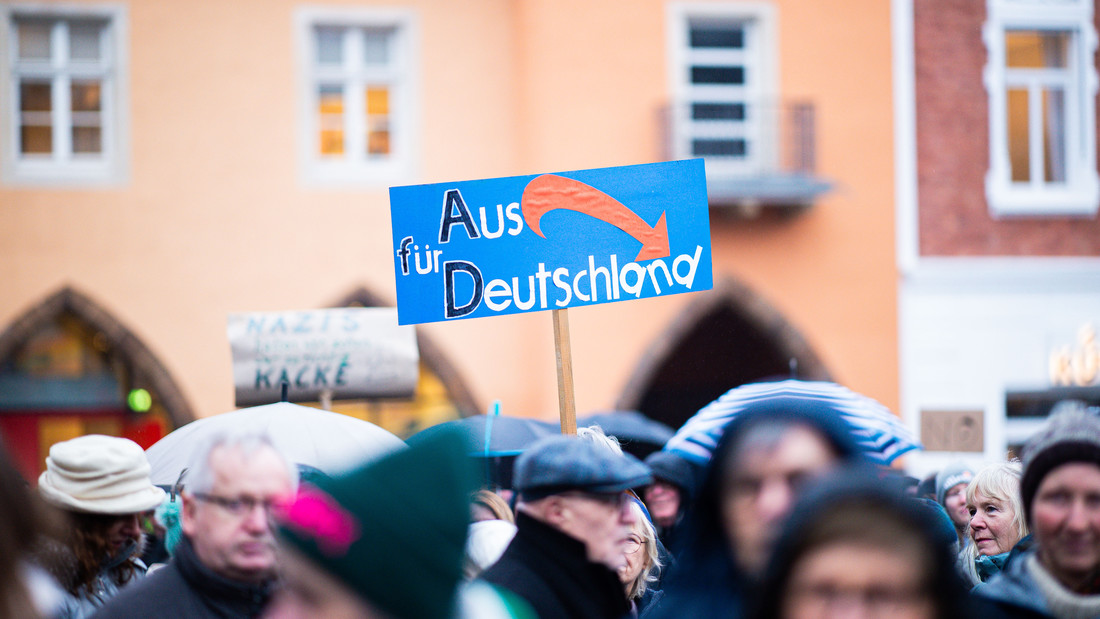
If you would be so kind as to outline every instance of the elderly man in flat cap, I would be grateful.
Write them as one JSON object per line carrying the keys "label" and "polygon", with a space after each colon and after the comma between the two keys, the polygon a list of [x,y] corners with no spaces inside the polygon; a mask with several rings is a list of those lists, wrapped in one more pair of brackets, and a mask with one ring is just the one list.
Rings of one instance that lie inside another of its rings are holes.
{"label": "elderly man in flat cap", "polygon": [[629,612],[630,607],[615,571],[625,563],[625,549],[636,518],[627,490],[647,484],[652,480],[649,468],[632,456],[615,453],[595,443],[572,436],[542,438],[517,459],[513,483],[519,496],[517,507],[517,533],[499,561],[481,575],[485,581],[511,591],[528,602],[541,619],[562,618],[621,618]]}

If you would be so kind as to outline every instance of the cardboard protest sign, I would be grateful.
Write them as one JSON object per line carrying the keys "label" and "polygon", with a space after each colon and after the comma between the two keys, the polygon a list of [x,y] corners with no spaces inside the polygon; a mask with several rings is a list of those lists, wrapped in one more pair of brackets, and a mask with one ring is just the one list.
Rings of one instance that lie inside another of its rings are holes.
{"label": "cardboard protest sign", "polygon": [[250,406],[280,401],[282,381],[289,383],[288,401],[319,401],[323,394],[334,399],[353,399],[379,397],[407,397],[413,395],[419,374],[419,356],[415,332],[412,327],[398,325],[394,308],[341,308],[309,311],[235,314],[229,316],[228,332],[232,353],[236,406]]}
{"label": "cardboard protest sign", "polygon": [[707,200],[703,160],[691,160],[550,174],[390,188],[390,196],[399,324],[410,324],[566,308],[711,289],[713,285]]}

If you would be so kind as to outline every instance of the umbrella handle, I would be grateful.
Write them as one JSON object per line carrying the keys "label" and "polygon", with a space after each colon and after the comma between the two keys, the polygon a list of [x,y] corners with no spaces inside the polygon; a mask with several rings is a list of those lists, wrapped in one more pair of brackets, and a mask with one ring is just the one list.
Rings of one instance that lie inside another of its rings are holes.
{"label": "umbrella handle", "polygon": [[176,496],[179,494],[182,487],[182,483],[185,476],[189,469],[185,467],[183,468],[178,477],[176,483],[172,487],[170,497],[171,502],[175,502]]}
{"label": "umbrella handle", "polygon": [[490,452],[490,444],[492,432],[492,424],[495,417],[500,415],[501,411],[501,403],[499,400],[495,400],[492,405],[486,419],[484,439],[484,456],[487,460]]}

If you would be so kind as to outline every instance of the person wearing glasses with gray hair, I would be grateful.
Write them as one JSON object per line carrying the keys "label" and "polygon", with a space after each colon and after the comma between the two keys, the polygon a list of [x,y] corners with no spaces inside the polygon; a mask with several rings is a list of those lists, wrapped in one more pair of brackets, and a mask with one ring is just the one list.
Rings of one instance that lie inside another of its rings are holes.
{"label": "person wearing glasses with gray hair", "polygon": [[98,619],[124,619],[151,615],[181,618],[234,617],[257,617],[263,611],[271,595],[276,577],[276,547],[270,521],[272,507],[293,495],[298,480],[294,469],[262,433],[217,436],[201,451],[184,479],[181,518],[182,537],[171,562],[112,600],[94,616]]}

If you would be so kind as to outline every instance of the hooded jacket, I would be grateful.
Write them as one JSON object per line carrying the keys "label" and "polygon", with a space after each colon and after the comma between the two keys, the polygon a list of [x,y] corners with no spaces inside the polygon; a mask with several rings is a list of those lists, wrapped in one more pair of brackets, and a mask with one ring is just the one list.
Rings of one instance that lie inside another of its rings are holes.
{"label": "hooded jacket", "polygon": [[753,404],[731,420],[725,430],[704,473],[697,499],[683,523],[683,535],[675,563],[662,582],[666,595],[653,614],[656,619],[683,617],[742,617],[752,595],[753,580],[737,567],[722,519],[723,479],[728,461],[737,456],[734,447],[747,432],[758,423],[767,420],[807,426],[819,432],[831,446],[841,461],[864,464],[863,452],[854,440],[851,426],[841,418],[837,411],[821,400],[790,396],[776,396]]}
{"label": "hooded jacket", "polygon": [[779,616],[787,586],[799,560],[822,546],[806,546],[806,541],[820,517],[833,507],[872,504],[888,515],[884,516],[904,524],[906,532],[919,542],[930,554],[928,591],[935,604],[935,616],[939,619],[992,619],[993,615],[979,611],[966,595],[966,585],[954,568],[953,539],[944,536],[940,516],[923,501],[904,494],[897,479],[883,476],[869,467],[843,467],[814,482],[796,502],[777,542],[767,569],[758,589],[755,619],[773,619]]}

